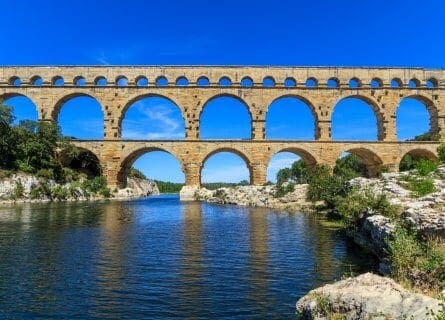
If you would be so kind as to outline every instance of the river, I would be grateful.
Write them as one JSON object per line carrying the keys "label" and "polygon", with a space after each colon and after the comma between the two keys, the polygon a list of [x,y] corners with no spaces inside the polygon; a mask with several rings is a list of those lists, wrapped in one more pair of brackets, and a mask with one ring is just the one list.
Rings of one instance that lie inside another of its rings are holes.
{"label": "river", "polygon": [[367,270],[373,265],[370,260],[357,249],[349,245],[341,233],[325,226],[313,215],[300,213],[293,214],[266,209],[202,203],[182,203],[176,195],[165,195],[125,202],[111,201],[107,202],[27,204],[0,207],[0,319],[154,319],[163,318],[208,319],[290,319],[295,318],[295,302],[312,288],[341,278],[343,274]]}

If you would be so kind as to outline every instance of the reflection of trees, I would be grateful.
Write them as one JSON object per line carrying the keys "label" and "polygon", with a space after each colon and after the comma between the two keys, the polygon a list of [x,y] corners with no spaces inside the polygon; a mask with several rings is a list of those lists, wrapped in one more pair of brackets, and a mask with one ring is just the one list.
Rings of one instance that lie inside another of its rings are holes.
{"label": "reflection of trees", "polygon": [[249,256],[250,262],[250,280],[251,284],[249,292],[249,296],[257,307],[259,317],[266,318],[270,312],[270,305],[272,305],[272,301],[270,301],[270,295],[268,295],[268,281],[269,275],[268,270],[269,266],[268,229],[268,209],[262,208],[249,208],[250,238],[250,252]]}

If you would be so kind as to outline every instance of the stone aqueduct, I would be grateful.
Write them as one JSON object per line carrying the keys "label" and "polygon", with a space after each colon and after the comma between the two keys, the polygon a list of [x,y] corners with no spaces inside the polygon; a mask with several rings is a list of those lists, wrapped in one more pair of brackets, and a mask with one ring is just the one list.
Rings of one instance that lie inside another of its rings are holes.
{"label": "stone aqueduct", "polygon": [[[396,171],[402,156],[408,153],[435,158],[438,142],[401,142],[396,140],[395,119],[396,110],[402,98],[411,97],[421,100],[426,106],[430,115],[430,129],[436,141],[445,138],[445,71],[440,69],[398,68],[350,68],[282,67],[160,66],[128,67],[120,66],[60,67],[0,67],[0,97],[6,99],[16,96],[26,96],[36,104],[40,121],[57,121],[61,105],[71,98],[78,96],[91,96],[101,104],[104,115],[104,140],[75,140],[76,145],[95,154],[100,162],[110,187],[120,187],[124,185],[128,171],[134,161],[144,153],[155,150],[168,151],[181,162],[187,185],[192,186],[201,184],[201,170],[207,158],[220,151],[231,151],[244,159],[250,172],[252,185],[265,184],[267,166],[272,156],[281,151],[289,151],[298,154],[309,164],[333,164],[342,152],[348,151],[362,158],[372,176],[381,165]],[[135,100],[150,96],[166,97],[180,107],[185,123],[185,140],[141,141],[121,140],[121,123],[127,109]],[[200,140],[200,114],[208,101],[221,96],[232,96],[244,103],[250,113],[252,134],[250,140]],[[279,97],[295,97],[305,101],[311,109],[315,120],[315,141],[265,140],[265,120],[268,106]],[[376,115],[378,131],[378,141],[373,142],[331,141],[331,117],[335,104],[345,97],[358,97],[371,105]]]}

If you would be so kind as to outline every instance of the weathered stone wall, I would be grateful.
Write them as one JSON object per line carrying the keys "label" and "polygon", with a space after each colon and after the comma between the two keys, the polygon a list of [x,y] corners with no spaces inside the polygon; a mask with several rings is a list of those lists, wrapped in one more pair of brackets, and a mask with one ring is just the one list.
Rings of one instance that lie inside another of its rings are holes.
{"label": "weathered stone wall", "polygon": [[[431,130],[437,139],[445,138],[445,71],[440,69],[396,68],[234,67],[200,66],[164,67],[112,67],[108,66],[74,67],[65,66],[61,67],[0,67],[0,98],[24,95],[36,103],[40,120],[57,121],[60,109],[64,102],[73,97],[86,95],[94,98],[101,104],[104,115],[104,142],[76,142],[82,146],[93,151],[100,159],[110,185],[124,184],[127,169],[138,156],[150,150],[161,149],[173,153],[182,164],[188,185],[199,185],[202,166],[208,156],[218,151],[231,150],[243,157],[250,171],[252,184],[261,184],[265,182],[268,162],[274,153],[285,150],[297,153],[310,164],[321,163],[332,165],[343,151],[350,151],[362,157],[371,173],[383,164],[396,169],[401,158],[407,152],[414,152],[434,157],[438,143],[426,143],[396,142],[395,116],[397,108],[403,98],[412,97],[424,102],[430,114]],[[181,110],[186,125],[186,141],[167,142],[143,141],[135,142],[121,141],[121,123],[127,109],[134,101],[146,96],[163,96],[174,102]],[[219,96],[231,96],[243,102],[250,111],[252,135],[249,141],[199,141],[200,115],[207,102]],[[273,101],[284,96],[292,96],[304,100],[312,110],[315,121],[314,142],[284,141],[265,141],[265,121],[268,108]],[[377,120],[379,142],[331,142],[331,118],[335,104],[347,97],[357,97],[369,103],[374,110]],[[223,86],[218,83],[224,77],[230,80],[230,86]],[[266,87],[262,81],[268,77],[275,85]],[[148,85],[140,86],[137,81],[143,78],[148,79]],[[252,80],[252,86],[242,86],[246,77]],[[198,79],[208,79],[208,85],[203,85]],[[400,85],[395,88],[390,85],[393,80]],[[357,87],[351,88],[350,80],[355,81]],[[305,85],[309,78],[315,86]],[[163,77],[166,85],[156,82]],[[98,79],[106,79],[108,84],[104,85]],[[328,80],[337,86],[327,86]]]}

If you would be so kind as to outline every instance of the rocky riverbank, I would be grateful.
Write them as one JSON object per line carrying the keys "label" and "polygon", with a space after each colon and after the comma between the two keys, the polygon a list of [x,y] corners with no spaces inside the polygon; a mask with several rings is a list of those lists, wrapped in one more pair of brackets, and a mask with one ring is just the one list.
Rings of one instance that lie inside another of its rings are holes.
{"label": "rocky riverbank", "polygon": [[0,204],[5,204],[29,202],[72,201],[101,200],[107,198],[111,198],[124,200],[159,194],[158,188],[155,182],[150,180],[135,178],[127,178],[127,188],[111,191],[104,189],[95,192],[95,186],[90,185],[83,180],[62,184],[56,183],[54,180],[42,178],[22,173],[15,173],[8,177],[4,177],[0,183]]}

